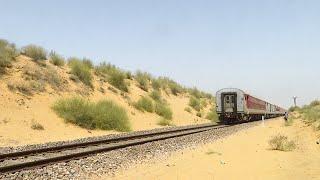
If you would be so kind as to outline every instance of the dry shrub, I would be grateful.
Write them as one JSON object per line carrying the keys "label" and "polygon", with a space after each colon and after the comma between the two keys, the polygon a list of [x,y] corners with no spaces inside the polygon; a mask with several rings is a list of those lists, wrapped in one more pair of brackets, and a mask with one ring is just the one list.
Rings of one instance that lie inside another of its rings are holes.
{"label": "dry shrub", "polygon": [[149,86],[150,81],[152,78],[150,74],[145,72],[137,71],[135,75],[135,78],[138,83],[140,88],[143,90],[148,92]]}
{"label": "dry shrub", "polygon": [[284,136],[279,134],[279,135],[272,137],[269,141],[269,145],[270,145],[272,150],[287,151],[293,151],[291,150],[295,149],[296,145],[295,145],[294,141],[290,141],[289,142],[288,137]]}
{"label": "dry shrub", "polygon": [[45,68],[37,66],[26,66],[24,72],[24,76],[25,80],[33,80],[39,82],[40,82],[43,84],[48,83],[53,89],[58,90],[62,90],[63,88],[63,83],[62,78],[55,69],[49,67]]}
{"label": "dry shrub", "polygon": [[53,51],[51,53],[50,51],[49,57],[49,61],[53,64],[57,66],[64,66],[65,62],[65,59],[60,55]]}
{"label": "dry shrub", "polygon": [[40,46],[34,45],[30,44],[32,45],[28,45],[22,48],[22,54],[23,54],[33,59],[33,60],[38,62],[39,61],[46,60],[47,58],[47,53],[45,49]]}
{"label": "dry shrub", "polygon": [[5,72],[5,68],[7,68],[11,66],[12,61],[14,61],[16,56],[18,55],[18,53],[14,44],[12,44],[5,40],[1,39],[0,40],[0,74],[1,74]]}
{"label": "dry shrub", "polygon": [[39,124],[41,123],[33,122],[31,126],[32,129],[35,130],[44,130],[44,129],[43,125]]}

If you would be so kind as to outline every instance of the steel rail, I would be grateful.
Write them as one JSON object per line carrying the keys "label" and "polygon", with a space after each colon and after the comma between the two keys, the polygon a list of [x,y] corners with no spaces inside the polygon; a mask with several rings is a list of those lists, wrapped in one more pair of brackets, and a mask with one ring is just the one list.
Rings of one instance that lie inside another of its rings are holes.
{"label": "steel rail", "polygon": [[[24,162],[19,162],[7,165],[0,166],[0,173],[11,172],[16,172],[25,169],[33,168],[46,165],[70,160],[88,156],[94,154],[137,145],[177,137],[198,133],[214,129],[229,127],[229,125],[216,125],[208,124],[206,125],[188,127],[172,130],[165,130],[165,131],[149,133],[138,135],[119,137],[115,138],[96,141],[80,143],[70,144],[59,146],[32,150],[9,153],[13,158],[24,156],[28,156],[41,153],[50,153],[53,151],[57,151],[59,155],[52,157],[40,159]],[[88,148],[88,150],[77,152],[71,152],[68,154],[59,153],[61,151],[65,150],[69,150],[72,148]],[[100,145],[96,147],[95,145]]]}

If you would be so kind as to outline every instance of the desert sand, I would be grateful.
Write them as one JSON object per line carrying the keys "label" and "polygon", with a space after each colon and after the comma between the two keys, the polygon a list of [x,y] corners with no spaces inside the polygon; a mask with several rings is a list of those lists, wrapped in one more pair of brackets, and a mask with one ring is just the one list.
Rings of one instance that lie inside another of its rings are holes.
{"label": "desert sand", "polygon": [[[163,179],[186,180],[190,179],[231,180],[264,180],[277,179],[281,180],[286,179],[296,180],[307,179],[320,179],[320,146],[316,142],[320,139],[311,127],[308,127],[303,123],[296,120],[292,126],[284,126],[283,118],[278,118],[267,122],[258,126],[245,130],[239,132],[210,144],[204,145],[195,149],[189,149],[179,152],[174,153],[169,157],[159,161],[155,160],[149,164],[138,165],[128,170],[119,172],[113,179],[152,179],[159,180]],[[280,133],[295,141],[297,148],[291,152],[284,152],[271,150],[268,143],[269,139]],[[111,177],[105,177],[106,180]]]}
{"label": "desert sand", "polygon": [[[94,75],[94,80],[93,82],[95,89],[91,90],[82,84],[74,82],[69,79],[68,69],[67,65],[61,68],[46,62],[46,68],[42,68],[28,57],[23,56],[19,56],[13,64],[13,68],[8,69],[8,73],[0,77],[0,146],[14,146],[76,139],[85,137],[105,135],[115,133],[121,133],[115,131],[87,130],[74,125],[66,123],[52,111],[51,107],[55,101],[60,98],[76,96],[81,94],[92,101],[96,101],[104,99],[112,100],[127,110],[127,111],[133,131],[144,130],[156,128],[162,127],[157,124],[161,117],[153,113],[141,112],[132,107],[128,101],[128,98],[124,98],[118,90],[118,94],[107,89],[112,86],[106,82],[101,82],[98,77]],[[49,68],[56,70],[59,76],[61,76],[65,84],[65,88],[61,91],[54,90],[47,86],[46,91],[37,93],[33,95],[25,95],[17,91],[15,92],[9,90],[7,85],[13,82],[26,81],[23,77],[25,71],[44,70]],[[173,124],[178,126],[191,124],[206,123],[211,121],[206,119],[197,117],[195,112],[190,113],[183,110],[187,107],[189,102],[189,96],[186,94],[176,96],[162,92],[163,98],[165,98],[173,112]],[[132,102],[136,101],[142,96],[148,96],[148,92],[143,91],[137,86],[137,82],[133,80],[128,80],[130,83],[129,91],[126,95]],[[35,130],[30,127],[34,123],[40,123],[44,128],[44,130]],[[104,89],[104,92],[99,91],[100,87]],[[207,112],[213,104],[206,108]]]}

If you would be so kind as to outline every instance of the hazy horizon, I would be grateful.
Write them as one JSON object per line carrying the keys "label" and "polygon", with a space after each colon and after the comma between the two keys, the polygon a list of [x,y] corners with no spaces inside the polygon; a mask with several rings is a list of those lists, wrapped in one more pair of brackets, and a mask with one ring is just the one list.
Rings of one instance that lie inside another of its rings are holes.
{"label": "hazy horizon", "polygon": [[302,105],[320,97],[319,93],[320,89],[319,79],[320,55],[319,49],[320,31],[320,2],[316,1],[246,1],[121,1],[92,1],[88,2],[72,1],[7,1],[1,0],[0,15],[4,18],[0,24],[0,37],[16,44],[20,47],[29,44],[34,44],[42,46],[48,50],[54,50],[66,57],[74,56],[90,58],[97,64],[103,61],[107,61],[121,68],[133,71],[140,69],[157,76],[167,76],[189,87],[195,86],[203,90],[213,93],[222,88],[229,87],[234,87],[242,89],[253,95],[278,105],[288,107],[292,105],[292,96],[298,96],[298,105]]}

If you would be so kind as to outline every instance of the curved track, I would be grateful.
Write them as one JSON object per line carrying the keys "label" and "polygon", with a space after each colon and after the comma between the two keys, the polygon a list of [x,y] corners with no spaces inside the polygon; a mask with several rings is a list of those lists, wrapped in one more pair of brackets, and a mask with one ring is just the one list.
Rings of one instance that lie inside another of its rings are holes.
{"label": "curved track", "polygon": [[205,125],[200,125],[184,127],[172,130],[168,129],[162,130],[158,132],[147,132],[143,134],[137,135],[132,135],[128,134],[123,136],[109,139],[92,140],[87,142],[74,143],[50,147],[46,147],[3,154],[0,154],[0,173],[11,172],[16,172],[25,169],[33,168],[41,166],[41,167],[49,164],[83,158],[94,154],[137,145],[166,139],[198,133],[214,129],[223,128],[231,125],[223,125],[203,124]]}

